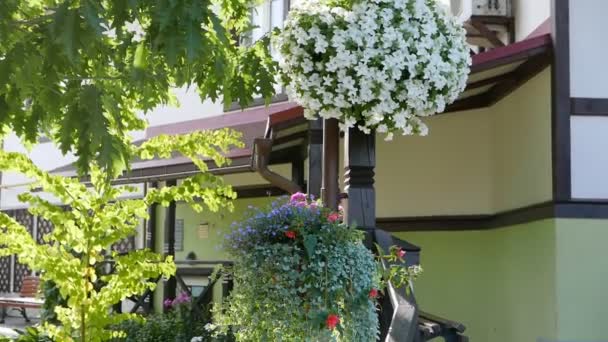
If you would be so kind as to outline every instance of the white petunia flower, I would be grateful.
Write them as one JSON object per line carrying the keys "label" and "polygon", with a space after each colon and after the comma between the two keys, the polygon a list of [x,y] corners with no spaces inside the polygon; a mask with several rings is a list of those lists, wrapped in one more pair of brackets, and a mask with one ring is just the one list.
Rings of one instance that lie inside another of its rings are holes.
{"label": "white petunia flower", "polygon": [[289,98],[301,104],[307,118],[339,118],[341,130],[356,127],[367,134],[375,131],[387,134],[387,140],[391,139],[394,133],[426,135],[429,129],[419,118],[444,111],[447,105],[455,101],[465,88],[471,60],[464,30],[451,15],[433,1],[425,0],[371,0],[367,2],[358,2],[348,9],[316,0],[302,0],[288,15],[282,32],[273,42],[279,50],[284,52],[279,65],[289,82],[285,84]]}

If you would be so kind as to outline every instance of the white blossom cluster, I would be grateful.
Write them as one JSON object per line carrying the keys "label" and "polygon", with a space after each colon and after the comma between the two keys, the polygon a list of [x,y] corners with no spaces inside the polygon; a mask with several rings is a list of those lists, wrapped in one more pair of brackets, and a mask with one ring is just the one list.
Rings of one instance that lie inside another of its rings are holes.
{"label": "white blossom cluster", "polygon": [[284,28],[274,41],[281,55],[279,63],[283,72],[282,78],[290,99],[297,102],[304,107],[305,116],[310,119],[317,117],[339,119],[343,130],[356,126],[362,131],[369,134],[374,130],[381,133],[387,133],[387,140],[391,140],[394,133],[427,135],[428,129],[419,118],[444,111],[446,106],[455,101],[466,85],[471,60],[464,30],[437,0],[354,0],[351,8],[338,7],[322,0],[302,0],[290,12],[284,24]]}

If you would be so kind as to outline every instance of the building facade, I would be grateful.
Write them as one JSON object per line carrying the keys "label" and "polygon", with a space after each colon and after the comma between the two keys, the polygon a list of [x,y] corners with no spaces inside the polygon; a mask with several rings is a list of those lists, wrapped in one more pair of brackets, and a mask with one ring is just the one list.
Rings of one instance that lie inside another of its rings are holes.
{"label": "building facade", "polygon": [[[392,143],[377,138],[375,178],[377,226],[421,247],[421,261],[425,272],[415,285],[419,308],[464,323],[467,335],[474,341],[511,342],[542,341],[598,341],[608,338],[603,325],[608,314],[608,301],[603,282],[608,279],[608,260],[603,256],[604,242],[608,237],[608,180],[608,154],[602,152],[608,147],[608,65],[604,62],[608,47],[599,38],[608,3],[601,0],[514,0],[509,18],[473,16],[468,23],[471,39],[481,48],[473,58],[472,72],[465,93],[445,113],[428,119],[429,137],[397,137]],[[287,190],[276,183],[277,175],[310,192],[319,193],[321,136],[319,123],[303,120],[301,108],[279,95],[273,105],[224,112],[222,103],[201,102],[195,93],[178,90],[181,108],[160,108],[146,116],[151,126],[144,132],[133,132],[137,140],[163,133],[178,134],[200,129],[230,127],[243,132],[246,148],[231,152],[232,164],[228,169],[211,169],[232,184],[239,194],[233,213],[196,213],[183,203],[174,203],[168,208],[154,207],[149,221],[143,223],[130,248],[150,247],[159,252],[167,252],[169,239],[175,240],[175,256],[184,282],[194,291],[205,286],[212,266],[230,259],[219,247],[223,236],[250,206],[264,206]],[[140,185],[142,193],[152,186],[161,187],[195,171],[194,165],[178,157],[167,161],[134,163],[132,172],[123,181]],[[28,153],[38,165],[61,174],[73,175],[72,156],[63,157],[50,143],[41,143]],[[262,28],[279,27],[289,7],[289,0],[274,0],[262,5],[256,18]],[[22,209],[16,198],[28,180],[9,174],[2,174],[1,210]],[[273,176],[261,172],[255,161],[261,152],[254,139],[263,137],[272,143],[267,156]],[[20,266],[13,256],[0,279],[9,278],[10,289],[14,291]],[[15,136],[4,141],[4,149],[24,151]],[[160,286],[152,301],[160,308],[164,289]],[[507,33],[506,38],[488,37],[494,32]],[[44,224],[35,222],[33,234]]]}

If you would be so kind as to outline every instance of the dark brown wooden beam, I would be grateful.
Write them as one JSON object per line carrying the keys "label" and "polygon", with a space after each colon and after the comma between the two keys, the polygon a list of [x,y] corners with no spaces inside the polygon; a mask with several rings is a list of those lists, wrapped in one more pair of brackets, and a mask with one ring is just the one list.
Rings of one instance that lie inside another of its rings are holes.
{"label": "dark brown wooden beam", "polygon": [[264,185],[256,185],[240,186],[233,188],[237,193],[237,198],[241,199],[246,198],[255,198],[268,197],[279,196],[287,194],[287,192],[275,186],[263,184]]}
{"label": "dark brown wooden beam", "polygon": [[552,35],[554,54],[552,66],[551,90],[552,122],[552,166],[553,200],[561,202],[569,201],[571,197],[571,158],[570,125],[570,63],[569,0],[552,0]]}
{"label": "dark brown wooden beam", "polygon": [[521,208],[490,215],[466,215],[391,217],[377,218],[377,227],[391,232],[424,231],[461,231],[498,229],[552,218],[575,218],[608,219],[608,201],[588,200],[577,200],[563,203],[551,202],[545,202]]}
{"label": "dark brown wooden beam", "polygon": [[345,176],[344,174],[345,191],[347,198],[345,202],[344,217],[345,222],[367,231],[375,230],[376,224],[376,202],[374,184],[374,169],[376,165],[375,142],[375,134],[366,134],[355,128],[351,128],[346,132],[344,140],[344,160]]}
{"label": "dark brown wooden beam", "polygon": [[604,98],[571,98],[571,115],[599,116],[608,116],[608,99]]}
{"label": "dark brown wooden beam", "polygon": [[486,25],[485,23],[481,21],[474,18],[473,17],[470,21],[471,25],[486,39],[495,47],[503,47],[506,45],[497,37],[496,32],[491,31]]}
{"label": "dark brown wooden beam", "polygon": [[307,192],[316,198],[320,198],[322,182],[322,164],[323,142],[323,124],[322,119],[318,119],[309,122],[308,139],[308,181]]}
{"label": "dark brown wooden beam", "polygon": [[534,56],[529,59],[512,72],[512,77],[498,83],[489,90],[486,94],[488,101],[488,105],[493,105],[510,94],[545,69],[550,63],[550,53],[546,53]]}
{"label": "dark brown wooden beam", "polygon": [[448,106],[444,112],[445,113],[476,109],[485,107],[489,106],[489,101],[485,93],[475,95],[461,99],[457,100],[452,104]]}
{"label": "dark brown wooden beam", "polygon": [[501,74],[490,77],[477,81],[467,84],[465,91],[471,90],[490,85],[510,80],[516,77],[516,74],[513,72],[509,72],[507,73]]}
{"label": "dark brown wooden beam", "polygon": [[[167,238],[165,242],[168,246],[167,247],[167,252],[165,253],[165,257],[170,256],[175,258],[175,235],[176,213],[176,202],[172,200],[167,208],[166,207],[165,228],[166,236]],[[164,300],[168,299],[172,299],[176,297],[177,282],[175,277],[172,277],[167,280],[165,284],[164,295]],[[170,180],[166,182],[166,186],[176,186],[177,183],[176,180]]]}
{"label": "dark brown wooden beam", "polygon": [[339,154],[339,128],[337,119],[325,119],[323,123],[323,163],[322,167],[323,171],[323,177],[321,194],[323,198],[324,205],[333,210],[337,210],[339,198],[338,166]]}

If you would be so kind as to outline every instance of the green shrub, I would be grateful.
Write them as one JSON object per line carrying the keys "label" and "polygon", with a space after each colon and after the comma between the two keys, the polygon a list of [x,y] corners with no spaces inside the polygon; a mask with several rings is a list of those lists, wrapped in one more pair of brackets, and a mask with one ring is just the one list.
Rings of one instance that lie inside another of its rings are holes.
{"label": "green shrub", "polygon": [[250,218],[239,224],[227,238],[225,248],[236,257],[233,270],[234,288],[224,305],[216,310],[216,321],[220,333],[230,328],[238,341],[375,341],[378,333],[378,323],[375,295],[381,284],[378,266],[372,253],[362,243],[363,233],[340,222],[340,214],[331,212],[300,194],[295,194],[291,200],[274,203],[270,209],[254,211]]}

